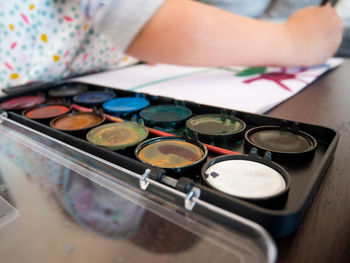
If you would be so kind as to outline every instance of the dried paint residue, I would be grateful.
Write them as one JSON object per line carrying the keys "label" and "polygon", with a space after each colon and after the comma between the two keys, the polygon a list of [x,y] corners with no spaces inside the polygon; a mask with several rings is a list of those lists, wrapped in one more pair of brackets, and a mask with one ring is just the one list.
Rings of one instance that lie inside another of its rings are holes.
{"label": "dried paint residue", "polygon": [[264,131],[257,132],[250,135],[249,137],[252,142],[259,147],[261,147],[270,151],[282,152],[289,153],[294,153],[303,152],[309,150],[311,146],[310,141],[305,137],[295,133],[287,131],[279,130],[262,130]]}
{"label": "dried paint residue", "polygon": [[53,125],[56,129],[63,130],[77,130],[89,128],[94,126],[97,125],[102,122],[102,118],[96,115],[92,114],[74,114],[72,115],[68,115],[60,118],[55,121]]}
{"label": "dried paint residue", "polygon": [[138,152],[138,157],[145,162],[157,167],[170,168],[184,167],[195,163],[201,159],[204,155],[204,154],[201,148],[193,144],[187,142],[174,140],[168,141],[160,141],[146,146]]}
{"label": "dried paint residue", "polygon": [[236,133],[242,130],[243,126],[242,122],[232,118],[224,116],[216,115],[203,115],[201,116],[197,116],[189,120],[187,124],[188,128],[200,134],[215,135],[227,135]]}
{"label": "dried paint residue", "polygon": [[24,97],[19,97],[11,99],[1,103],[0,106],[0,108],[2,108],[6,110],[21,110],[25,109],[41,104],[45,101],[45,98],[42,96],[22,96]]}
{"label": "dried paint residue", "polygon": [[133,127],[129,125],[124,125],[121,122],[120,125],[116,124],[110,125],[109,124],[96,128],[96,131],[90,136],[89,140],[95,144],[105,146],[116,146],[127,145],[131,144],[140,140],[140,135],[138,127]]}
{"label": "dried paint residue", "polygon": [[54,117],[68,112],[70,109],[69,107],[61,105],[49,105],[47,106],[39,107],[31,110],[26,113],[25,116],[32,119],[40,119]]}

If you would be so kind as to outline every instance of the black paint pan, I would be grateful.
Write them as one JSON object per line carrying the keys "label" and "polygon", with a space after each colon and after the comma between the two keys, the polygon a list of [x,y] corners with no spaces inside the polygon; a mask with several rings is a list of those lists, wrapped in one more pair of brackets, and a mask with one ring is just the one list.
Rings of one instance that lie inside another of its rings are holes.
{"label": "black paint pan", "polygon": [[299,126],[296,122],[290,127],[287,126],[286,122],[282,122],[281,126],[260,126],[250,129],[245,133],[244,150],[245,152],[249,152],[252,147],[257,148],[260,155],[264,154],[267,151],[271,152],[272,160],[278,162],[303,162],[311,160],[314,156],[318,144],[315,138],[309,134],[300,130],[299,131]]}

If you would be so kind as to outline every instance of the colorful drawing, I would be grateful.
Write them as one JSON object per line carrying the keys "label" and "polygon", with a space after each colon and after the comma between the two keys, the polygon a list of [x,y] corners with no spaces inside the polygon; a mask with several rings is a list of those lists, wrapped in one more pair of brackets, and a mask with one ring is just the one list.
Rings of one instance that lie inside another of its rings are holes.
{"label": "colorful drawing", "polygon": [[[283,67],[281,69],[279,72],[270,72],[266,73],[267,68],[265,67],[251,67],[243,70],[237,73],[235,76],[243,77],[252,75],[261,74],[257,77],[251,78],[243,81],[243,83],[249,84],[256,81],[261,80],[267,80],[272,81],[284,89],[290,92],[292,92],[292,90],[284,84],[283,85],[282,81],[287,80],[295,80],[300,81],[306,84],[310,83],[306,81],[299,78],[298,79],[298,74],[305,72],[311,68],[303,67],[298,68],[293,72],[287,72],[287,68]],[[319,67],[323,67],[328,65],[319,65],[321,66],[316,66]],[[312,75],[310,76],[317,77],[317,75],[316,75]]]}

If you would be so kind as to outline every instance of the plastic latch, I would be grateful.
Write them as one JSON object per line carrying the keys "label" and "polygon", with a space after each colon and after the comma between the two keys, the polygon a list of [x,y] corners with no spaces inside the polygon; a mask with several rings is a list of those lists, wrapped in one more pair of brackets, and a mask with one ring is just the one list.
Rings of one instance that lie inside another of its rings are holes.
{"label": "plastic latch", "polygon": [[270,151],[266,151],[264,157],[263,158],[269,161],[273,160],[272,159],[272,155]]}
{"label": "plastic latch", "polygon": [[299,126],[300,126],[298,122],[294,122],[291,129],[293,133],[294,132],[298,132],[299,130]]}
{"label": "plastic latch", "polygon": [[1,123],[5,120],[7,119],[8,115],[6,111],[4,111],[0,113],[0,123]]}
{"label": "plastic latch", "polygon": [[188,193],[184,201],[184,205],[186,210],[192,211],[192,210],[196,203],[196,201],[192,199],[197,199],[199,198],[201,193],[200,189],[196,187],[192,187],[192,188]]}
{"label": "plastic latch", "polygon": [[252,147],[250,150],[249,155],[252,156],[258,156],[258,151],[256,147]]}
{"label": "plastic latch", "polygon": [[139,180],[140,187],[142,190],[146,190],[149,184],[148,178],[150,177],[151,171],[150,169],[146,169],[144,173]]}
{"label": "plastic latch", "polygon": [[198,146],[200,144],[199,141],[198,137],[198,133],[195,132],[191,133],[190,133],[186,130],[185,129],[182,135],[182,138],[186,140],[188,142],[194,144]]}

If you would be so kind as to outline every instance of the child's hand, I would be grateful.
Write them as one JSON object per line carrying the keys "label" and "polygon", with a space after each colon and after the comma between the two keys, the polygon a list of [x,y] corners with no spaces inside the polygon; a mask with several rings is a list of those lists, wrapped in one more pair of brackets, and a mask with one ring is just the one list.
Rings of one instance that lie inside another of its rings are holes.
{"label": "child's hand", "polygon": [[285,24],[285,26],[290,36],[294,51],[293,53],[301,56],[304,60],[306,65],[313,65],[323,63],[328,58],[334,55],[338,48],[341,42],[343,30],[343,24],[336,12],[330,5],[328,5],[321,7],[311,7],[299,10],[290,17]]}

